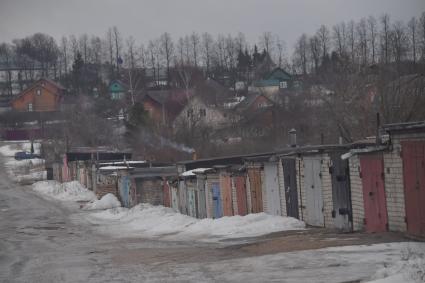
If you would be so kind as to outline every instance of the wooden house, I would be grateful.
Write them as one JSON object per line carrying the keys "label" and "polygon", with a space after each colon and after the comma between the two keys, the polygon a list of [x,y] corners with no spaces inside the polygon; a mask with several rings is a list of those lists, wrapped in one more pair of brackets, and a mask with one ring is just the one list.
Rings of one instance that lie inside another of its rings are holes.
{"label": "wooden house", "polygon": [[282,89],[288,89],[293,87],[293,79],[291,75],[287,72],[281,68],[276,68],[268,74],[265,78],[254,82],[252,86],[249,89],[253,91],[265,94],[269,94],[277,92]]}
{"label": "wooden house", "polygon": [[149,90],[142,99],[142,101],[144,108],[149,114],[150,118],[158,125],[170,125],[177,115],[181,112],[183,108],[186,104],[189,97],[193,96],[193,91],[191,90],[187,91],[183,90]]}
{"label": "wooden house", "polygon": [[115,80],[111,82],[108,87],[108,91],[111,99],[114,100],[120,100],[125,98],[127,91],[128,88],[127,87],[124,83],[118,80]]}
{"label": "wooden house", "polygon": [[51,80],[43,78],[39,80],[34,83],[29,87],[23,91],[15,98],[11,101],[11,105],[12,109],[16,111],[31,112],[45,112],[60,111],[61,105],[62,95],[65,89],[59,84]]}
{"label": "wooden house", "polygon": [[189,127],[199,126],[203,126],[215,129],[222,128],[238,120],[238,115],[224,108],[215,106],[207,101],[209,100],[202,96],[192,96],[187,104],[183,108],[180,112],[176,117],[173,123],[173,128],[177,129],[182,126]]}

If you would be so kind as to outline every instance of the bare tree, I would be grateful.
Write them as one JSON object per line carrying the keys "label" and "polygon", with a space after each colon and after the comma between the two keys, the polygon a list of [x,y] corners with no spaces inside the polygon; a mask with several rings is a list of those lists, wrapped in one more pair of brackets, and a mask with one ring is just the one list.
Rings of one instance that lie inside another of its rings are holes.
{"label": "bare tree", "polygon": [[414,17],[413,16],[409,22],[408,21],[408,26],[409,38],[411,46],[411,56],[413,63],[416,63],[417,55],[417,30],[418,22],[416,18]]}
{"label": "bare tree", "polygon": [[308,61],[308,57],[309,49],[308,51],[309,45],[308,38],[306,34],[302,34],[297,41],[295,48],[294,55],[294,62],[296,66],[298,66],[304,76],[307,74]]}
{"label": "bare tree", "polygon": [[383,59],[384,63],[389,63],[390,55],[389,47],[390,45],[390,18],[388,14],[384,14],[381,18],[381,33],[380,37],[381,47],[381,56]]}
{"label": "bare tree", "polygon": [[62,65],[64,74],[66,75],[68,72],[68,55],[69,57],[68,48],[68,40],[64,35],[61,39],[61,45],[60,49],[61,51],[61,55],[63,63]]}
{"label": "bare tree", "polygon": [[160,50],[163,57],[165,59],[167,71],[167,83],[169,86],[170,78],[170,70],[171,62],[174,52],[174,45],[170,35],[168,33],[164,33],[160,38],[161,48]]}
{"label": "bare tree", "polygon": [[320,43],[321,47],[322,55],[321,54],[322,60],[328,55],[329,44],[330,40],[330,34],[329,30],[325,25],[321,25],[321,26],[318,31],[317,30],[316,36]]}
{"label": "bare tree", "polygon": [[377,23],[376,19],[372,16],[370,16],[367,21],[368,29],[368,38],[369,44],[371,48],[371,61],[373,65],[376,61],[375,56],[376,58],[376,53],[377,35]]}
{"label": "bare tree", "polygon": [[119,65],[120,65],[122,60],[120,56],[122,47],[121,36],[116,26],[115,25],[112,29],[112,33],[115,46],[115,58],[117,70],[117,76],[119,73]]}
{"label": "bare tree", "polygon": [[273,47],[273,43],[274,39],[272,33],[270,32],[264,32],[260,37],[260,45],[266,52],[266,53],[270,55],[272,51]]}
{"label": "bare tree", "polygon": [[202,38],[202,51],[204,64],[206,68],[206,74],[208,77],[210,73],[211,57],[213,50],[214,41],[212,37],[209,33],[203,33]]}
{"label": "bare tree", "polygon": [[7,72],[6,70],[7,76],[7,86],[6,88],[9,95],[13,95],[12,80],[12,74],[11,67],[14,55],[13,53],[13,49],[11,45],[6,43],[1,43],[0,46],[0,62],[1,62],[5,65]]}
{"label": "bare tree", "polygon": [[276,51],[278,65],[281,69],[283,67],[285,59],[285,43],[284,41],[280,39],[278,35],[277,34],[274,41],[274,43],[275,41],[277,53]]}
{"label": "bare tree", "polygon": [[365,66],[368,62],[368,49],[367,26],[366,19],[362,18],[356,27],[357,36],[358,44],[358,51],[360,59],[360,63]]}
{"label": "bare tree", "polygon": [[88,62],[88,56],[89,52],[88,47],[88,35],[86,34],[84,34],[80,36],[78,42],[79,46],[79,50],[81,51],[83,58],[84,63],[87,64]]}
{"label": "bare tree", "polygon": [[421,56],[421,60],[424,61],[425,61],[425,12],[423,12],[420,18],[419,23],[419,36],[418,41],[420,44]]}
{"label": "bare tree", "polygon": [[349,50],[351,62],[353,65],[355,62],[355,53],[356,55],[355,48],[356,41],[355,30],[355,25],[354,21],[350,21],[347,26],[347,35]]}
{"label": "bare tree", "polygon": [[346,55],[347,55],[346,44],[347,46],[347,41],[346,26],[344,22],[341,23],[333,26],[333,35],[332,35],[334,43],[335,49],[341,58],[342,57]]}
{"label": "bare tree", "polygon": [[317,74],[320,63],[321,49],[321,44],[319,38],[316,36],[314,36],[309,39],[310,52],[312,61],[313,61],[315,73]]}
{"label": "bare tree", "polygon": [[399,63],[404,59],[406,52],[407,48],[406,44],[408,41],[404,24],[400,21],[398,21],[393,24],[390,36],[391,47],[395,62]]}
{"label": "bare tree", "polygon": [[200,39],[199,35],[195,32],[193,32],[190,37],[190,41],[192,49],[193,62],[195,67],[198,67],[198,57],[199,51]]}

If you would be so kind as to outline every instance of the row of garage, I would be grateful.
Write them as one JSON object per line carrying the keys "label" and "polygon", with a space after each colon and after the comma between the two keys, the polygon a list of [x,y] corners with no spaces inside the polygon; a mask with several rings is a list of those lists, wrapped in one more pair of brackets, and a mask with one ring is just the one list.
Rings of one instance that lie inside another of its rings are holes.
{"label": "row of garage", "polygon": [[[368,232],[397,231],[407,232],[414,236],[425,237],[425,123],[408,123],[388,125],[383,128],[388,136],[386,143],[378,144],[371,140],[345,145],[325,145],[290,148],[278,152],[182,162],[178,164],[179,178],[178,186],[171,189],[170,205],[182,213],[201,218],[206,217],[216,218],[226,216],[263,212],[270,214],[294,217],[303,220],[310,226],[333,228],[345,231],[355,231],[364,230]],[[184,201],[177,201],[180,196]]]}
{"label": "row of garage", "polygon": [[[75,175],[73,179],[92,180],[92,185],[87,185],[100,195],[110,192],[116,194],[125,207],[131,207],[143,202],[170,207],[183,214],[198,218],[214,218],[263,212],[274,215],[289,216],[305,221],[308,225],[336,229],[343,231],[363,231],[371,232],[394,231],[406,232],[414,236],[425,237],[425,122],[397,124],[384,126],[385,142],[377,143],[373,140],[366,140],[350,144],[291,147],[273,152],[184,161],[174,164],[148,164],[122,160],[117,162],[102,163],[92,159],[83,162],[74,157],[73,162],[65,161],[56,171],[67,170],[72,173],[62,174],[69,177]],[[81,167],[87,168],[87,174],[77,174],[84,171]]]}

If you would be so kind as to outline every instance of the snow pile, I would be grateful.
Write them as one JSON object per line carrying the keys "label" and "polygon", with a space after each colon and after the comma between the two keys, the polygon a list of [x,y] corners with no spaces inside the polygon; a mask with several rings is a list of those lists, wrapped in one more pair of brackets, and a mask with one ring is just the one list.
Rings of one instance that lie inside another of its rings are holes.
{"label": "snow pile", "polygon": [[401,253],[401,259],[383,267],[384,268],[379,269],[373,277],[375,280],[369,282],[378,283],[396,283],[401,282],[410,283],[421,282],[425,282],[425,247],[422,246],[422,249],[415,247],[415,252],[410,248],[405,249]]}
{"label": "snow pile", "polygon": [[172,209],[161,206],[154,206],[147,204],[140,204],[130,209],[121,208],[108,210],[91,214],[87,217],[91,223],[100,225],[100,229],[104,232],[118,236],[122,235],[129,236],[160,237],[164,239],[174,240],[185,239],[197,239],[207,241],[212,238],[217,239],[251,237],[267,234],[274,232],[289,230],[297,230],[305,228],[305,224],[297,219],[286,217],[268,215],[264,213],[252,214],[241,216],[223,217],[219,219],[198,219],[175,212]]}
{"label": "snow pile", "polygon": [[[45,180],[47,176],[44,165],[44,159],[33,159],[15,160],[14,156],[16,152],[23,151],[30,151],[31,147],[31,142],[8,142],[9,144],[0,147],[0,154],[4,156],[4,162],[6,166],[7,172],[11,178],[17,182],[24,184],[31,184],[37,181]],[[41,146],[40,143],[34,143],[34,152],[39,155]]]}
{"label": "snow pile", "polygon": [[4,156],[10,157],[14,157],[14,155],[18,150],[11,145],[5,145],[0,147],[0,154]]}
{"label": "snow pile", "polygon": [[54,199],[64,201],[91,201],[97,199],[94,193],[90,191],[83,186],[77,181],[73,181],[64,183],[60,183],[56,181],[41,181],[33,184],[33,190],[41,194]]}
{"label": "snow pile", "polygon": [[109,193],[105,195],[99,200],[94,200],[86,204],[83,208],[85,210],[102,210],[120,207],[121,205],[120,201],[119,201],[113,194]]}

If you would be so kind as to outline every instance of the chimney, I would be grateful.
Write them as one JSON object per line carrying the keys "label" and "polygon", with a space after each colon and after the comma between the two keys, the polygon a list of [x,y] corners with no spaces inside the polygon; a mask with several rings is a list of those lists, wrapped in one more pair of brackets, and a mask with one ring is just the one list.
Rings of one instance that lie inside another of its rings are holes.
{"label": "chimney", "polygon": [[378,111],[376,114],[376,144],[379,145],[382,143],[380,133],[380,115]]}
{"label": "chimney", "polygon": [[297,140],[296,131],[293,127],[289,132],[290,142],[290,146],[292,147],[296,147],[297,145]]}
{"label": "chimney", "polygon": [[197,160],[197,155],[195,150],[193,150],[192,155],[192,160]]}

